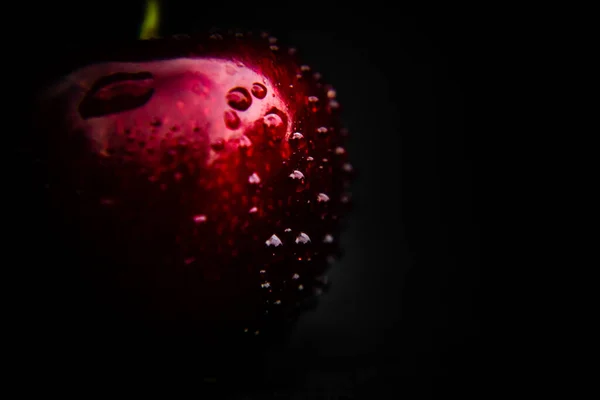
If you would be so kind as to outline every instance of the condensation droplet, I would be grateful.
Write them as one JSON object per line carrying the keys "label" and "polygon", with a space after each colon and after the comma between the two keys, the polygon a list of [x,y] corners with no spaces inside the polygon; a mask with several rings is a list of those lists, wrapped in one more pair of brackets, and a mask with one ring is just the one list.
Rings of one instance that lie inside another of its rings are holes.
{"label": "condensation droplet", "polygon": [[225,141],[222,139],[220,139],[211,144],[211,148],[215,151],[222,151],[225,147]]}
{"label": "condensation droplet", "polygon": [[243,135],[239,138],[238,146],[241,148],[247,148],[251,146],[252,144],[252,142],[247,136]]}
{"label": "condensation droplet", "polygon": [[260,331],[258,330],[254,332],[255,337],[257,335],[259,335]]}
{"label": "condensation droplet", "polygon": [[206,215],[201,214],[193,217],[194,222],[197,223],[202,223],[207,221],[207,219]]}
{"label": "condensation droplet", "polygon": [[277,247],[282,245],[283,244],[279,238],[274,234],[265,242],[267,246],[272,246]]}
{"label": "condensation droplet", "polygon": [[301,283],[298,287],[299,292],[300,291],[304,290],[304,287]]}
{"label": "condensation droplet", "polygon": [[320,202],[328,202],[330,197],[323,193],[319,193],[317,196],[317,201]]}
{"label": "condensation droplet", "polygon": [[290,178],[295,179],[304,179],[304,176],[301,171],[295,170],[289,175]]}
{"label": "condensation droplet", "polygon": [[281,300],[277,300],[273,303],[277,305],[281,304]]}
{"label": "condensation droplet", "polygon": [[309,96],[308,99],[309,102],[312,103],[318,102],[318,97],[314,96]]}
{"label": "condensation droplet", "polygon": [[300,68],[301,71],[304,72],[310,71],[310,66],[306,65],[301,65]]}
{"label": "condensation droplet", "polygon": [[325,235],[325,236],[323,240],[324,243],[332,243],[334,240],[333,236],[329,234]]}
{"label": "condensation droplet", "polygon": [[262,286],[260,287],[265,288],[269,288],[271,287],[270,282],[266,282],[260,285]]}
{"label": "condensation droplet", "polygon": [[331,89],[327,91],[327,96],[329,99],[333,99],[336,98],[336,94],[337,94],[335,90]]}
{"label": "condensation droplet", "polygon": [[296,238],[295,243],[299,244],[297,243],[305,244],[309,242],[310,242],[310,237],[305,233],[301,232]]}
{"label": "condensation droplet", "polygon": [[266,97],[267,93],[267,88],[263,85],[259,83],[253,83],[251,90],[252,95],[255,97],[259,99],[263,99]]}
{"label": "condensation droplet", "polygon": [[304,138],[304,137],[300,132],[296,132],[292,134],[291,139],[294,140],[300,140]]}
{"label": "condensation droplet", "polygon": [[313,157],[309,156],[309,158],[308,156],[306,160],[308,161],[312,161],[315,159]]}
{"label": "condensation droplet", "polygon": [[336,146],[335,153],[338,155],[344,154],[346,152],[344,148],[338,146],[337,148]]}
{"label": "condensation droplet", "polygon": [[266,270],[263,269],[258,272],[262,274],[266,273]]}
{"label": "condensation droplet", "polygon": [[232,66],[228,64],[228,65],[225,66],[225,71],[226,69],[227,74],[231,75],[235,75],[237,72],[237,70]]}
{"label": "condensation droplet", "polygon": [[271,45],[270,48],[270,50],[274,51],[278,51],[279,49],[280,48],[276,45]]}
{"label": "condensation droplet", "polygon": [[275,113],[264,115],[263,122],[265,126],[265,130],[274,138],[282,138],[284,133],[284,129],[285,129],[283,121],[279,115]]}
{"label": "condensation droplet", "polygon": [[249,177],[248,182],[251,184],[259,184],[261,180],[257,173],[254,173]]}
{"label": "condensation droplet", "polygon": [[342,167],[345,172],[351,172],[353,169],[352,165],[349,163],[345,163]]}
{"label": "condensation droplet", "polygon": [[291,232],[291,229],[290,228],[287,228],[283,231],[287,233]]}
{"label": "condensation droplet", "polygon": [[258,210],[258,208],[256,207],[252,207],[249,211],[249,213],[256,213]]}
{"label": "condensation droplet", "polygon": [[333,99],[331,99],[328,103],[328,104],[331,109],[335,109],[339,108],[339,102],[337,100]]}
{"label": "condensation droplet", "polygon": [[288,50],[288,54],[291,55],[292,55],[296,54],[297,50],[296,48],[290,47]]}
{"label": "condensation droplet", "polygon": [[322,77],[322,76],[319,72],[315,72],[313,75],[313,78],[317,81],[319,81]]}
{"label": "condensation droplet", "polygon": [[274,44],[277,42],[277,38],[272,36],[268,38],[269,43]]}
{"label": "condensation droplet", "polygon": [[328,129],[325,127],[320,127],[317,129],[317,133],[324,134],[328,132]]}
{"label": "condensation droplet", "polygon": [[158,127],[162,126],[163,123],[161,118],[157,117],[153,117],[150,122],[150,125],[154,127]]}
{"label": "condensation droplet", "polygon": [[226,127],[233,130],[238,128],[240,124],[240,119],[236,112],[232,110],[226,110],[224,113],[224,120]]}
{"label": "condensation droplet", "polygon": [[252,99],[248,91],[244,88],[240,87],[237,87],[232,89],[227,93],[226,97],[228,105],[236,110],[240,111],[244,111],[248,109],[252,103]]}
{"label": "condensation droplet", "polygon": [[299,279],[300,275],[296,273],[294,273],[292,277],[293,280],[295,280]]}

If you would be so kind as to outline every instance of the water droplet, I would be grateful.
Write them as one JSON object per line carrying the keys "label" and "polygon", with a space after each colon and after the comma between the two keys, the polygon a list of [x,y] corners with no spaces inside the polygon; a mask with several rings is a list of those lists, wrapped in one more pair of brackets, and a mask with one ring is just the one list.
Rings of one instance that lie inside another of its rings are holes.
{"label": "water droplet", "polygon": [[247,148],[251,146],[252,144],[251,140],[246,136],[244,135],[242,135],[239,140],[238,146],[241,148]]}
{"label": "water droplet", "polygon": [[292,277],[293,280],[295,280],[299,279],[300,276],[298,275],[300,274],[294,273]]}
{"label": "water droplet", "polygon": [[274,44],[277,42],[277,38],[272,36],[268,38],[269,43]]}
{"label": "water droplet", "polygon": [[325,235],[325,236],[323,240],[324,243],[332,243],[334,240],[333,236],[329,234]]}
{"label": "water droplet", "polygon": [[317,196],[317,201],[320,202],[328,202],[330,197],[323,193],[319,193]]}
{"label": "water droplet", "polygon": [[315,103],[319,101],[318,97],[314,96],[310,96],[309,95],[308,100],[311,103]]}
{"label": "water droplet", "polygon": [[290,228],[287,228],[283,231],[287,233],[291,232],[291,229]]}
{"label": "water droplet", "polygon": [[313,78],[317,81],[321,79],[322,77],[322,75],[318,72],[316,72],[313,74]]}
{"label": "water droplet", "polygon": [[244,328],[244,332],[248,333],[247,332],[250,330],[248,328]]}
{"label": "water droplet", "polygon": [[232,66],[228,64],[228,65],[225,66],[226,73],[230,75],[235,75],[237,72],[237,70]]}
{"label": "water droplet", "polygon": [[263,274],[266,273],[266,270],[262,269],[264,270],[260,270],[259,273]]}
{"label": "water droplet", "polygon": [[328,102],[328,106],[332,109],[338,109],[339,107],[339,102],[337,100],[333,99],[332,99]]}
{"label": "water droplet", "polygon": [[295,170],[289,175],[290,178],[295,179],[304,179],[304,176],[301,171]]}
{"label": "water droplet", "polygon": [[331,89],[327,91],[327,97],[330,99],[332,99],[336,98],[336,91],[332,89]]}
{"label": "water droplet", "polygon": [[340,199],[341,202],[344,203],[349,203],[350,199],[351,198],[347,195],[342,195]]}
{"label": "water droplet", "polygon": [[279,115],[275,113],[270,113],[263,118],[263,122],[265,126],[265,130],[274,138],[282,138],[284,134],[284,129],[285,129],[283,121]]}
{"label": "water droplet", "polygon": [[328,131],[329,130],[325,127],[320,127],[317,129],[317,133],[322,134],[326,134]]}
{"label": "water droplet", "polygon": [[253,96],[259,99],[264,99],[266,96],[267,92],[267,88],[263,85],[259,83],[254,83],[251,88],[251,92]]}
{"label": "water droplet", "polygon": [[265,288],[270,288],[271,286],[269,282],[266,282],[260,285],[262,286],[260,287]]}
{"label": "water droplet", "polygon": [[342,167],[345,172],[351,172],[353,169],[352,165],[349,163],[345,163]]}
{"label": "water droplet", "polygon": [[229,106],[239,111],[244,111],[248,109],[252,103],[252,99],[248,91],[244,88],[240,87],[237,87],[230,90],[226,95],[227,103]]}
{"label": "water droplet", "polygon": [[193,219],[195,223],[202,223],[207,221],[207,219],[206,215],[200,214],[195,216],[194,215]]}
{"label": "water droplet", "polygon": [[301,71],[304,72],[310,71],[310,66],[306,65],[301,65],[300,68]]}
{"label": "water droplet", "polygon": [[257,335],[259,335],[260,331],[258,330],[254,332],[255,337]]}
{"label": "water droplet", "polygon": [[283,244],[279,238],[274,234],[265,242],[267,246],[272,246],[277,247],[282,245]]}
{"label": "water droplet", "polygon": [[290,47],[288,50],[288,54],[291,55],[292,55],[296,54],[297,50],[296,48]]}
{"label": "water droplet", "polygon": [[342,147],[338,147],[340,146],[336,147],[335,152],[338,155],[344,154],[345,153],[345,149]]}
{"label": "water droplet", "polygon": [[301,283],[298,287],[299,292],[300,291],[304,290],[304,287]]}
{"label": "water droplet", "polygon": [[295,243],[299,244],[297,243],[305,244],[309,242],[310,242],[310,237],[305,233],[301,232],[296,238]]}
{"label": "water droplet", "polygon": [[277,305],[281,304],[281,300],[277,300],[273,303]]}
{"label": "water droplet", "polygon": [[153,117],[150,122],[150,125],[154,127],[158,127],[162,126],[162,119],[158,117]]}
{"label": "water droplet", "polygon": [[304,138],[304,137],[300,132],[296,132],[292,134],[291,139],[294,140],[299,140]]}
{"label": "water droplet", "polygon": [[210,39],[217,40],[221,40],[223,39],[222,35],[218,34],[214,33],[216,34],[212,34],[208,37],[210,37]]}
{"label": "water droplet", "polygon": [[259,184],[261,180],[257,173],[254,173],[249,177],[248,182],[251,184]]}
{"label": "water droplet", "polygon": [[226,127],[233,130],[238,128],[240,124],[240,120],[236,112],[232,110],[226,110],[224,113],[224,120]]}
{"label": "water droplet", "polygon": [[270,50],[274,51],[278,51],[279,49],[280,48],[276,45],[271,45],[270,48]]}
{"label": "water droplet", "polygon": [[304,148],[306,146],[306,142],[304,139],[304,134],[303,136],[300,132],[296,132],[291,135],[291,136],[289,140],[291,146],[295,148],[296,149]]}
{"label": "water droplet", "polygon": [[308,156],[306,160],[308,161],[312,161],[315,159],[313,157],[309,156],[309,158]]}
{"label": "water droplet", "polygon": [[258,208],[256,207],[252,207],[249,211],[249,213],[254,213],[258,212]]}
{"label": "water droplet", "polygon": [[216,152],[221,151],[225,148],[225,141],[222,139],[220,139],[215,142],[211,144],[211,148]]}

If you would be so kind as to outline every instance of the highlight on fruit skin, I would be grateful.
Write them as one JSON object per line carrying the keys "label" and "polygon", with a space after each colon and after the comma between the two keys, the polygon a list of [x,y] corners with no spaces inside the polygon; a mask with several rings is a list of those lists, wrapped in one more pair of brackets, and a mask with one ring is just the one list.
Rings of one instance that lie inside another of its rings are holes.
{"label": "highlight on fruit skin", "polygon": [[347,132],[342,125],[335,89],[322,81],[321,75],[298,61],[296,49],[285,47],[268,34],[224,32],[148,40],[105,50],[42,92],[37,127],[48,139],[46,158],[49,169],[43,181],[57,221],[67,233],[64,243],[81,249],[77,273],[104,306],[127,317],[160,326],[183,324],[205,332],[229,331],[253,338],[289,325],[330,286],[325,273],[341,252],[339,241],[351,198],[349,190],[353,172],[346,149]]}

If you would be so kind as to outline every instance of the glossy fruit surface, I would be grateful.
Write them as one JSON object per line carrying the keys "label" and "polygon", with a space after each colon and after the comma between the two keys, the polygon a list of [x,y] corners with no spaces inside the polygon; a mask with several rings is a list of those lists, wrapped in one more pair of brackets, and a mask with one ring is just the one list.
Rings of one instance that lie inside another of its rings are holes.
{"label": "glossy fruit surface", "polygon": [[87,301],[95,303],[89,313],[101,312],[152,329],[218,337],[224,332],[242,337],[258,337],[281,329],[294,321],[304,307],[327,288],[326,270],[340,252],[341,220],[349,208],[352,168],[345,149],[346,133],[340,122],[335,90],[321,81],[320,75],[298,62],[294,49],[284,47],[269,35],[231,32],[142,41],[107,51],[71,72],[41,94],[36,125],[49,142],[42,157],[47,173],[40,182],[52,210],[52,223],[59,227],[61,246],[71,247],[75,266],[68,272],[76,275]]}

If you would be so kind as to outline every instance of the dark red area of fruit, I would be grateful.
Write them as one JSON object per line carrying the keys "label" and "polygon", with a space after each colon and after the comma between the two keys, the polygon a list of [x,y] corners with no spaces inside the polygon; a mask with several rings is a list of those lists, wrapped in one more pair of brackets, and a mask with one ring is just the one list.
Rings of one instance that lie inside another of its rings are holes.
{"label": "dark red area of fruit", "polygon": [[51,225],[56,227],[57,252],[66,257],[60,273],[70,278],[63,305],[78,310],[78,317],[92,329],[106,329],[108,335],[120,336],[119,326],[132,327],[131,341],[150,332],[159,336],[186,338],[198,348],[269,341],[288,330],[302,310],[327,288],[326,272],[332,259],[340,255],[339,240],[342,218],[348,210],[351,169],[344,146],[345,132],[339,120],[335,91],[297,61],[295,54],[266,36],[233,33],[146,41],[114,49],[82,63],[83,68],[72,73],[42,97],[36,123],[49,145],[41,156],[47,173],[40,177],[41,192],[50,206]]}

